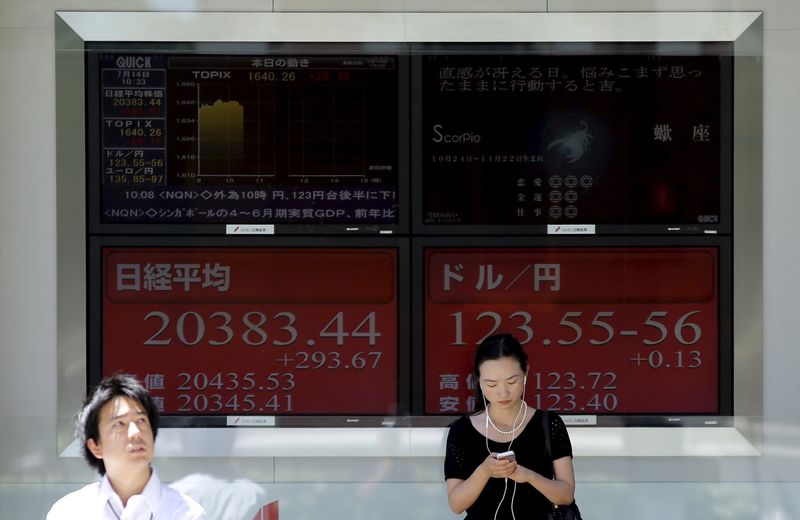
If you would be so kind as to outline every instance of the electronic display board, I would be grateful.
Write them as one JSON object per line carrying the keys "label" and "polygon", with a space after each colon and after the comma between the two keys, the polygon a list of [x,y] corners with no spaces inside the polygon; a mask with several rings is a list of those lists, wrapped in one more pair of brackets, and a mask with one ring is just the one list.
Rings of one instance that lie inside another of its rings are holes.
{"label": "electronic display board", "polygon": [[[469,375],[474,346],[492,332],[515,332],[532,357],[526,399],[534,407],[600,417],[732,416],[732,112],[732,61],[727,44],[600,45],[580,53],[568,45],[342,44],[221,44],[185,45],[94,43],[87,46],[87,233],[90,243],[89,384],[120,370],[142,378],[171,424],[213,424],[229,416],[274,416],[286,421],[342,416],[394,416],[433,422],[473,409],[474,382]],[[278,237],[233,237],[241,226]],[[353,231],[383,236],[354,238],[337,236]],[[595,236],[545,237],[562,231]]]}
{"label": "electronic display board", "polygon": [[134,373],[150,389],[164,416],[311,415],[396,415],[408,412],[400,389],[407,388],[402,336],[400,332],[404,299],[399,288],[401,255],[396,244],[384,243],[377,247],[347,247],[326,245],[251,247],[194,247],[116,245],[114,240],[97,241],[95,262],[99,265],[97,306],[102,320],[96,327],[97,345],[95,355],[90,357],[90,372],[96,379],[117,372]]}
{"label": "electronic display board", "polygon": [[465,50],[445,45],[415,57],[415,71],[419,70],[414,101],[421,106],[413,141],[418,153],[415,163],[415,202],[420,205],[414,224],[427,231],[445,234],[475,232],[476,227],[501,228],[508,233],[549,233],[547,226],[591,225],[594,233],[680,234],[727,233],[731,228],[732,120],[732,56],[725,46],[694,49],[693,55],[667,53],[687,50],[665,44],[633,52],[587,49],[573,54],[553,46],[522,50],[485,46]]}
{"label": "electronic display board", "polygon": [[696,241],[676,246],[587,245],[543,245],[536,247],[497,242],[479,247],[451,242],[445,244],[429,239],[415,254],[424,264],[425,278],[421,301],[423,320],[424,410],[426,414],[459,414],[474,410],[476,381],[471,374],[475,346],[492,333],[512,333],[519,339],[530,358],[525,400],[532,406],[557,410],[561,413],[587,415],[725,415],[731,413],[730,390],[731,350],[729,288],[730,264],[726,239],[703,243]]}
{"label": "electronic display board", "polygon": [[402,229],[401,184],[407,154],[400,116],[407,96],[399,90],[405,73],[404,60],[397,54],[369,52],[342,46],[221,46],[216,52],[149,49],[139,45],[92,48],[88,53],[88,118],[91,221],[96,228],[113,231],[117,225],[131,233],[225,233],[225,225],[268,224],[287,230],[313,232],[323,228]]}

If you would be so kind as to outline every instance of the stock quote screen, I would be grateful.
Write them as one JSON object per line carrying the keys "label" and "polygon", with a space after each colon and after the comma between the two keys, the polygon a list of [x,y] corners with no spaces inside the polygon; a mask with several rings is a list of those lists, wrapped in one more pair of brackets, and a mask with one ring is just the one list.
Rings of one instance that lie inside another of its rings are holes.
{"label": "stock quote screen", "polygon": [[105,247],[102,251],[102,375],[120,371],[137,375],[151,391],[161,412],[168,415],[269,415],[314,414],[393,415],[398,413],[398,336],[397,249],[386,248],[202,248]]}
{"label": "stock quote screen", "polygon": [[152,227],[168,224],[296,224],[395,225],[398,221],[398,57],[391,55],[318,55],[311,53],[268,55],[205,55],[172,53],[94,52],[90,71],[96,73],[90,102],[96,101],[97,114],[90,119],[90,144],[94,144],[94,176],[99,177],[99,224],[146,224]]}
{"label": "stock quote screen", "polygon": [[458,248],[427,247],[424,252],[425,278],[424,306],[425,332],[425,413],[466,413],[475,410],[476,379],[471,375],[473,350],[486,337],[497,332],[510,332],[520,340],[530,358],[525,399],[532,406],[572,414],[720,414],[719,250],[715,247],[630,248],[626,247]]}

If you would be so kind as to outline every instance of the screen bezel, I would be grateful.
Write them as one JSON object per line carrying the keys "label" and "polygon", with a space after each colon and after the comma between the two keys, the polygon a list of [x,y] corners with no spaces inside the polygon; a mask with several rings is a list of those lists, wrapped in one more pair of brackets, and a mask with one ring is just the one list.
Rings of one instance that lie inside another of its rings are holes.
{"label": "screen bezel", "polygon": [[[510,45],[522,42],[581,42],[589,47],[599,42],[731,42],[734,47],[734,227],[737,239],[733,245],[735,295],[734,305],[735,379],[735,426],[710,432],[708,428],[673,429],[662,437],[666,443],[648,443],[644,451],[629,444],[651,436],[647,429],[588,429],[581,433],[581,452],[590,456],[656,456],[757,455],[763,436],[763,240],[762,236],[763,116],[763,13],[755,12],[470,13],[418,12],[306,13],[270,13],[55,11],[56,142],[57,148],[57,284],[58,386],[57,449],[62,456],[77,457],[79,448],[74,441],[74,409],[86,393],[86,316],[87,258],[85,166],[85,77],[84,48],[87,42],[115,41],[170,42],[180,45],[186,42],[271,41],[382,42],[506,42]],[[439,456],[441,431],[435,427],[430,434],[411,435],[383,428],[380,439],[402,440],[402,445],[390,453],[396,456]],[[271,444],[260,447],[244,446],[237,452],[242,455],[309,456],[309,451]],[[346,448],[344,452],[319,443],[316,455],[385,456],[387,451]],[[213,438],[210,432],[194,434],[179,427],[162,434],[175,441]],[[285,438],[265,428],[247,437]],[[697,444],[696,435],[704,435],[715,447],[712,451]],[[188,456],[181,451],[168,449],[167,443],[163,456]],[[351,435],[343,431],[336,439]],[[411,426],[425,426],[421,420]],[[230,32],[231,23],[239,30]],[[207,450],[213,456],[218,450]]]}
{"label": "screen bezel", "polygon": [[[733,60],[734,50],[731,42],[560,42],[556,43],[520,43],[512,45],[504,43],[442,44],[415,44],[411,46],[411,103],[412,232],[419,234],[454,235],[484,234],[527,235],[549,235],[548,224],[425,224],[423,218],[424,190],[422,140],[426,134],[422,126],[423,117],[422,59],[427,55],[466,55],[479,53],[489,55],[535,55],[558,56],[593,55],[720,56],[722,60],[720,74],[721,91],[719,100],[721,124],[720,149],[720,222],[716,224],[702,224],[692,225],[688,223],[662,224],[595,224],[594,233],[600,235],[681,235],[730,234],[733,227]],[[582,221],[575,224],[590,225],[595,223]]]}
{"label": "screen bezel", "polygon": [[[298,237],[271,237],[267,239],[255,237],[92,237],[89,242],[88,299],[88,343],[86,351],[87,385],[91,389],[102,379],[103,355],[103,249],[108,248],[122,249],[127,248],[254,248],[267,249],[271,248],[316,249],[322,248],[395,249],[397,254],[395,278],[397,287],[397,387],[396,391],[397,417],[408,417],[411,412],[410,400],[411,390],[409,386],[412,379],[410,372],[410,296],[408,276],[409,268],[409,251],[408,240],[400,237],[346,237],[342,238]],[[351,425],[372,426],[384,424],[387,416],[381,414],[359,415],[341,413],[337,414],[263,414],[249,414],[253,417],[269,416],[276,426],[347,426]],[[227,427],[227,418],[236,414],[211,414],[203,415],[181,414],[161,414],[161,423],[168,427]]]}

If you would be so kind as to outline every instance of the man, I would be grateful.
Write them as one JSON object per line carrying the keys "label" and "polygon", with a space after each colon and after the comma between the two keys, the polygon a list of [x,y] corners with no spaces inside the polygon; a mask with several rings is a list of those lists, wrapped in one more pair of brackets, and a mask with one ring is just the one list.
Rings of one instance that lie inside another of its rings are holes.
{"label": "man", "polygon": [[102,381],[86,400],[76,422],[76,435],[81,443],[83,454],[88,463],[100,473],[102,480],[67,495],[54,504],[47,516],[47,520],[73,520],[77,518],[94,520],[208,520],[203,508],[189,497],[161,483],[151,464],[159,417],[153,401],[146,389],[133,376],[115,375]]}

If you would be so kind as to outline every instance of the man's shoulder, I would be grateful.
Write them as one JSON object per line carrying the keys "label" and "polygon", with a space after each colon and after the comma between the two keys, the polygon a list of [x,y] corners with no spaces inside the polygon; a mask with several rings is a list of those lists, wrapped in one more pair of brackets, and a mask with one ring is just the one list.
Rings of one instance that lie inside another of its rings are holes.
{"label": "man's shoulder", "polygon": [[161,503],[159,508],[165,508],[169,513],[169,518],[184,519],[206,519],[207,517],[202,506],[191,497],[163,483],[161,485]]}
{"label": "man's shoulder", "polygon": [[82,511],[86,511],[92,504],[94,499],[98,496],[99,482],[95,482],[85,486],[62,497],[52,506],[47,516],[47,520],[58,520],[62,518],[75,518],[75,514]]}

